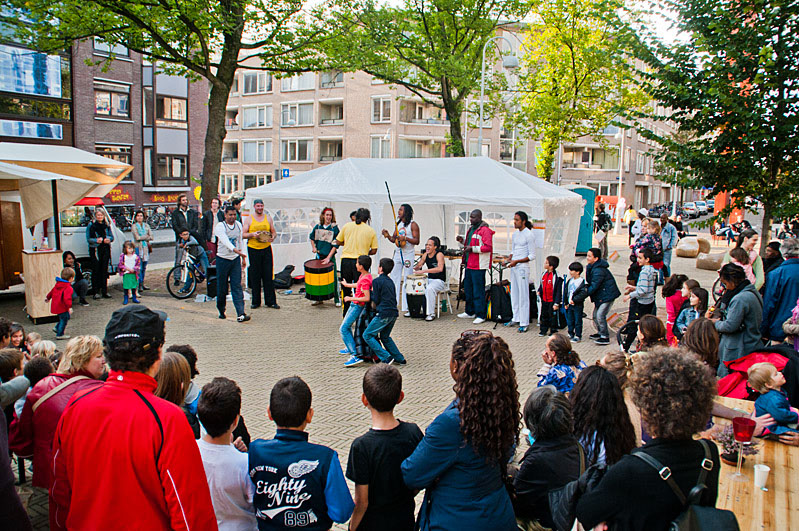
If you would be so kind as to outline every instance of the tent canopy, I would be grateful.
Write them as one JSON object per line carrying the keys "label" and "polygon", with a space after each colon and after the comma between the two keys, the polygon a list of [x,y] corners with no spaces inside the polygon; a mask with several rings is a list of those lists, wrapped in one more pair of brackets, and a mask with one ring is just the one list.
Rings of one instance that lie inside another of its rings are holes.
{"label": "tent canopy", "polygon": [[[407,159],[348,159],[309,171],[298,176],[246,190],[246,206],[250,208],[254,199],[262,199],[276,226],[275,257],[276,270],[289,263],[298,267],[311,257],[308,236],[322,208],[329,206],[336,210],[340,226],[347,222],[349,212],[359,207],[368,207],[372,214],[371,225],[379,234],[383,228],[393,231],[394,221],[386,190],[388,182],[395,208],[404,202],[414,208],[414,220],[420,225],[422,244],[431,235],[438,235],[445,246],[457,247],[456,236],[465,234],[469,211],[478,207],[495,233],[495,253],[510,252],[513,213],[520,210],[527,212],[532,220],[540,220],[544,223],[544,247],[538,251],[571,257],[574,253],[583,200],[576,194],[486,157],[467,158]],[[392,256],[395,247],[384,238],[380,238],[379,256]],[[541,258],[534,274],[540,270]]]}

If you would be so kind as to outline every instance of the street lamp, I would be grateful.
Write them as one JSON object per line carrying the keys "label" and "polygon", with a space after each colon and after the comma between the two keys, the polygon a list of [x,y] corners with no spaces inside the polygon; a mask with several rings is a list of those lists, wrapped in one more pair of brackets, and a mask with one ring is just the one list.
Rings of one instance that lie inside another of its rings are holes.
{"label": "street lamp", "polygon": [[291,118],[289,109],[281,109],[279,122],[278,129],[278,175],[276,180],[282,179],[282,151],[281,130],[283,126],[283,116],[288,112],[289,117],[285,125],[291,127],[296,125],[296,121]]}
{"label": "street lamp", "polygon": [[619,130],[614,137],[620,138],[619,159],[619,169],[617,198],[617,202],[615,210],[616,221],[613,234],[618,235],[620,230],[621,220],[621,213],[619,209],[622,199],[623,176],[624,166],[624,146],[625,130],[619,126]]}
{"label": "street lamp", "polygon": [[[487,40],[482,49],[481,76],[480,104],[479,111],[479,119],[478,152],[478,156],[482,154],[483,126],[484,102],[485,80],[485,58],[486,50],[489,44],[498,40],[504,40],[509,46],[512,52],[508,55],[503,56],[503,67],[508,70],[519,68],[519,60],[513,52],[513,46],[510,40],[504,36],[498,35]],[[498,50],[501,52],[501,48],[497,45]]]}

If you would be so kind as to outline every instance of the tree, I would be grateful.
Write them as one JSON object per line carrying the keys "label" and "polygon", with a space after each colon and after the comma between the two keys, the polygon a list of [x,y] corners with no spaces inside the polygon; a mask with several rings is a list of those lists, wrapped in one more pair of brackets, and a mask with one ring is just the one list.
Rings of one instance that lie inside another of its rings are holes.
{"label": "tree", "polygon": [[580,137],[588,135],[599,137],[604,129],[624,110],[640,106],[648,100],[646,94],[636,87],[634,66],[629,53],[630,26],[622,19],[623,0],[535,0],[532,4],[532,21],[525,42],[526,53],[523,57],[523,70],[519,84],[519,110],[515,120],[530,138],[540,139],[541,144],[536,159],[538,176],[551,182],[555,157],[561,143],[575,141]]}
{"label": "tree", "polygon": [[797,83],[799,76],[799,3],[791,0],[738,0],[721,2],[706,0],[674,0],[671,7],[678,15],[678,28],[687,38],[671,46],[642,32],[640,55],[648,67],[642,73],[653,96],[671,111],[670,119],[686,136],[684,141],[652,137],[666,148],[660,155],[667,166],[686,169],[680,184],[691,188],[712,187],[714,192],[729,191],[733,202],[718,215],[725,218],[733,208],[752,208],[754,199],[764,206],[764,232],[760,251],[764,253],[773,216],[799,213],[799,171],[799,97]]}
{"label": "tree", "polygon": [[26,17],[6,17],[3,21],[16,27],[17,37],[44,52],[64,49],[77,40],[97,36],[110,45],[122,45],[158,63],[162,71],[209,81],[210,89],[202,182],[203,204],[206,208],[217,193],[223,140],[225,136],[225,109],[236,70],[242,66],[274,72],[300,72],[319,68],[321,61],[316,49],[332,30],[324,23],[336,6],[332,0],[306,11],[301,0],[60,0],[10,0]]}
{"label": "tree", "polygon": [[374,0],[366,0],[363,4],[357,5],[344,17],[353,27],[352,31],[326,43],[325,49],[329,59],[345,70],[362,70],[381,80],[405,87],[425,102],[444,110],[450,123],[448,150],[454,156],[464,156],[462,115],[466,109],[467,100],[480,85],[482,49],[487,40],[494,36],[498,28],[510,26],[507,21],[521,16],[526,11],[523,0],[404,0],[403,7],[376,6]]}

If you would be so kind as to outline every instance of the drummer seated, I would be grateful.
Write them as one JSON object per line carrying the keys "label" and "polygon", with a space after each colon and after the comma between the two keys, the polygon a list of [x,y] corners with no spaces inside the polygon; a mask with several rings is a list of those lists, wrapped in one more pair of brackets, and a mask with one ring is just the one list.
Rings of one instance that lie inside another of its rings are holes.
{"label": "drummer seated", "polygon": [[447,291],[445,259],[441,249],[440,238],[433,236],[426,241],[425,250],[417,263],[414,267],[414,271],[426,275],[428,280],[425,291],[426,313],[425,321],[431,321],[435,319],[436,313],[437,293]]}

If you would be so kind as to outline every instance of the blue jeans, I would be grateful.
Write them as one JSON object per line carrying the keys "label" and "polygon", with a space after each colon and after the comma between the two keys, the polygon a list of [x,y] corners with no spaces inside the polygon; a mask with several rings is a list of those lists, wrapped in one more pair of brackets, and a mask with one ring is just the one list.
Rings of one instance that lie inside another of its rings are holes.
{"label": "blue jeans", "polygon": [[663,250],[663,259],[664,267],[660,271],[660,276],[661,282],[665,282],[665,278],[671,275],[671,270],[670,266],[672,258],[673,249]]}
{"label": "blue jeans", "polygon": [[582,316],[584,308],[584,305],[571,305],[564,310],[568,328],[568,332],[570,336],[581,337],[583,330]]}
{"label": "blue jeans", "polygon": [[208,259],[206,251],[200,247],[199,250],[198,258],[203,269],[204,273],[207,277],[210,266],[209,259]]}
{"label": "blue jeans", "polygon": [[593,321],[599,335],[603,338],[609,338],[609,329],[607,321],[607,317],[610,309],[614,301],[610,301],[595,304],[593,315]]}
{"label": "blue jeans", "polygon": [[[404,358],[393,340],[390,336],[397,318],[396,316],[381,318],[377,316],[371,320],[364,333],[364,340],[379,358],[382,362],[387,362],[392,359],[399,362],[404,361]],[[379,343],[382,342],[383,346]]]}
{"label": "blue jeans", "polygon": [[341,337],[350,355],[355,355],[356,350],[354,338],[352,332],[352,327],[364,309],[364,306],[355,303],[351,303],[343,320],[340,329]]}
{"label": "blue jeans", "polygon": [[466,306],[465,310],[467,314],[485,319],[487,310],[486,304],[485,285],[485,270],[476,270],[466,269],[464,279],[464,290],[466,301]]}
{"label": "blue jeans", "polygon": [[217,256],[217,307],[220,313],[224,314],[226,309],[226,301],[228,290],[228,281],[229,281],[234,306],[238,317],[244,314],[244,305],[241,281],[242,270],[240,256],[233,260],[225,259]]}
{"label": "blue jeans", "polygon": [[58,322],[55,329],[56,336],[60,336],[64,335],[65,329],[69,320],[70,320],[70,316],[69,312],[65,312],[58,315]]}

